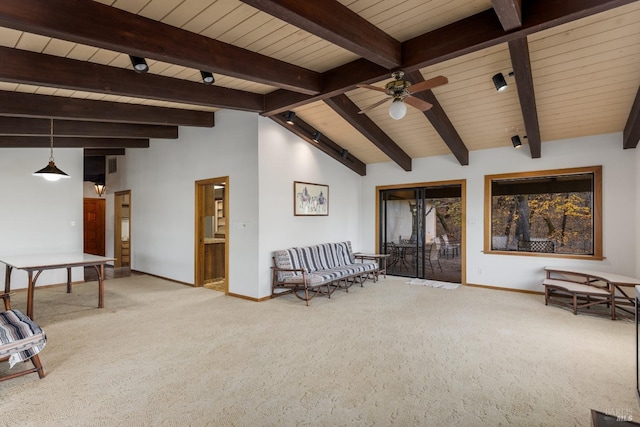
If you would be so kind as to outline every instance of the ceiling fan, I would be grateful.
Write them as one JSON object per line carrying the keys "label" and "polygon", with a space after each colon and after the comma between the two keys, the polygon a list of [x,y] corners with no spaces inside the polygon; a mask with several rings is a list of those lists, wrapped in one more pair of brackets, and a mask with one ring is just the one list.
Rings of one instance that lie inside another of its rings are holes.
{"label": "ceiling fan", "polygon": [[390,75],[394,80],[387,83],[384,88],[371,85],[357,85],[358,87],[386,93],[389,97],[375,103],[359,111],[359,115],[377,107],[390,100],[392,100],[389,110],[389,115],[394,119],[398,120],[403,118],[406,113],[406,107],[405,103],[421,111],[428,111],[433,105],[419,98],[413,97],[412,94],[439,86],[448,83],[448,79],[443,76],[438,76],[428,80],[417,83],[413,85],[408,81],[403,79],[404,75],[404,71],[395,71]]}

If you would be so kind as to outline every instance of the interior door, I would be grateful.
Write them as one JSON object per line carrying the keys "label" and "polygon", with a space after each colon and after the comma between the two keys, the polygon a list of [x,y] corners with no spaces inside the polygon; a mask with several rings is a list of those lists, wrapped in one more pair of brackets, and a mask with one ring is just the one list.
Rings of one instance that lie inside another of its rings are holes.
{"label": "interior door", "polygon": [[222,292],[228,293],[228,243],[229,235],[227,226],[228,222],[228,177],[220,177],[195,182],[196,201],[195,212],[195,269],[194,280],[195,286],[202,286]]}
{"label": "interior door", "polygon": [[85,198],[83,204],[83,209],[84,251],[85,253],[103,256],[105,255],[105,213],[106,207],[104,199],[92,198]]}

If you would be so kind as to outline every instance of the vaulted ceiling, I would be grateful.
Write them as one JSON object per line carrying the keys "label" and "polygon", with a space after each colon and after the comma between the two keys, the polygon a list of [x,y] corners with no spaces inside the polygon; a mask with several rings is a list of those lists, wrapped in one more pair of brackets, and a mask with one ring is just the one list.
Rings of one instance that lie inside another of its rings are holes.
{"label": "vaulted ceiling", "polygon": [[[0,4],[0,147],[45,147],[49,145],[50,119],[54,118],[55,147],[86,147],[91,154],[122,154],[126,148],[148,146],[150,138],[178,138],[178,126],[214,126],[214,113],[222,108],[255,112],[271,118],[362,176],[367,164],[390,161],[409,172],[414,158],[450,154],[460,166],[469,164],[469,151],[511,145],[511,136],[520,135],[532,158],[544,157],[544,141],[623,131],[623,141],[615,149],[636,148],[640,138],[640,0],[317,0],[3,0]],[[388,116],[388,102],[359,115],[359,111],[385,98],[385,93],[358,87],[361,83],[384,88],[394,70],[403,70],[413,84],[443,75],[449,82],[413,95],[434,106],[423,112],[411,107],[400,121]],[[129,55],[146,58],[150,70],[143,74],[134,72]],[[498,73],[505,75],[508,89],[497,93],[491,78]],[[207,86],[202,82],[200,70],[214,73],[216,83]],[[285,113],[296,112],[295,125],[285,123]]]}

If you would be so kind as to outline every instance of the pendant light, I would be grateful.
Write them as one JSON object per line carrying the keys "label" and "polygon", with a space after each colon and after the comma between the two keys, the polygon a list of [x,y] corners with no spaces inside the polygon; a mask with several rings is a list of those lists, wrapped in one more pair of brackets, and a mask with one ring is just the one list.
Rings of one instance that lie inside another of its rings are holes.
{"label": "pendant light", "polygon": [[103,183],[98,183],[97,181],[94,185],[94,190],[95,188],[96,194],[100,197],[102,197],[105,192],[106,188],[106,185]]}
{"label": "pendant light", "polygon": [[53,119],[50,119],[50,156],[48,165],[40,170],[37,171],[32,174],[34,176],[40,176],[44,178],[49,181],[57,181],[62,178],[71,178],[66,173],[56,167],[53,156]]}

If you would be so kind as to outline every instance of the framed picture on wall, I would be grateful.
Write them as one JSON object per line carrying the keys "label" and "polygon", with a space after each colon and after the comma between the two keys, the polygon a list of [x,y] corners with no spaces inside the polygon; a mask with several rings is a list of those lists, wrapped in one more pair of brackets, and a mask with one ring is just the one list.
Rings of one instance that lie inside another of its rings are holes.
{"label": "framed picture on wall", "polygon": [[329,208],[329,187],[326,185],[303,182],[294,181],[294,216],[328,216]]}

